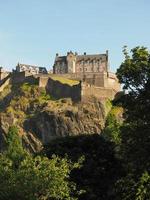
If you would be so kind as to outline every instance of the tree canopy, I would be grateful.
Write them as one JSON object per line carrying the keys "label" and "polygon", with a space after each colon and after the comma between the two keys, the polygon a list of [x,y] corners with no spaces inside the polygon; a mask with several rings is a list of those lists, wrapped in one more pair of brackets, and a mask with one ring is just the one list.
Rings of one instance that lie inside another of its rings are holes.
{"label": "tree canopy", "polygon": [[124,124],[121,128],[121,152],[126,172],[126,176],[121,178],[117,183],[117,199],[130,200],[130,199],[141,200],[146,200],[150,199],[150,158],[149,154],[150,150],[150,95],[150,54],[147,48],[143,47],[136,47],[131,50],[131,54],[130,56],[125,46],[123,51],[125,56],[124,62],[122,63],[120,67],[117,71],[117,76],[119,80],[123,85],[123,88],[127,90],[127,92],[122,99],[122,104],[125,110],[124,116],[125,118]]}

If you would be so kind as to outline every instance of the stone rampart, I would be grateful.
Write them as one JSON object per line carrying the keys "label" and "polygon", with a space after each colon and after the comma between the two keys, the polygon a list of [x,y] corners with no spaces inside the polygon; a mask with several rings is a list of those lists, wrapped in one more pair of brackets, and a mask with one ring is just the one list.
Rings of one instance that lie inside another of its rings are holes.
{"label": "stone rampart", "polygon": [[81,90],[82,101],[84,101],[90,97],[90,96],[94,96],[99,99],[103,100],[104,99],[113,99],[115,97],[116,93],[116,91],[111,88],[98,87],[84,83],[82,83],[82,92]]}
{"label": "stone rampart", "polygon": [[[82,80],[80,81],[85,82],[91,85],[93,85],[97,87],[109,88],[113,88],[111,89],[118,91],[120,90],[120,85],[117,78],[115,74],[110,72],[95,73],[86,72],[86,73],[82,74],[84,73],[75,73],[57,74],[57,75],[65,78],[77,80]],[[47,75],[51,77],[53,76],[56,76],[56,74],[50,74],[52,75]]]}
{"label": "stone rampart", "polygon": [[32,84],[33,83],[37,82],[38,84],[38,78],[32,75],[30,75],[32,74],[24,71],[22,72],[14,72],[12,75],[12,83],[15,84],[19,83],[28,82]]}
{"label": "stone rampart", "polygon": [[56,80],[54,80],[50,78],[49,78],[46,85],[46,89],[47,93],[49,93],[57,99],[64,98],[71,98],[72,100],[72,101],[76,102],[81,101],[81,81],[79,84],[75,85],[72,86],[67,84],[63,84],[60,82]]}
{"label": "stone rampart", "polygon": [[[107,98],[112,99],[113,99],[118,91],[110,87],[100,87],[93,85],[91,85],[85,82],[83,82],[77,85],[71,86],[67,84],[62,84],[61,82],[51,79],[53,78],[47,77],[42,76],[40,77],[39,78],[39,87],[43,87],[46,88],[47,92],[49,93],[57,99],[62,98],[70,98],[74,101],[81,101],[79,100],[85,101],[91,97],[91,96],[95,96],[97,98],[102,100]],[[66,78],[68,76],[62,76]]]}
{"label": "stone rampart", "polygon": [[[83,101],[87,99],[91,96],[95,96],[99,99],[107,99],[105,98],[113,99],[117,92],[120,91],[120,85],[118,82],[116,77],[112,74],[100,73],[102,74],[86,74],[86,77],[81,77],[81,73],[80,75],[74,74],[63,74],[59,75],[59,76],[70,79],[80,80],[80,83],[76,85],[70,86],[72,85],[62,83],[58,80],[54,80],[52,76],[57,76],[52,74],[50,75],[42,75],[30,76],[32,75],[25,72],[20,72],[18,73],[16,72],[11,75],[11,80],[9,79],[2,85],[0,85],[0,91],[3,91],[3,88],[11,82],[13,84],[22,83],[24,82],[35,83],[35,80],[39,85],[39,87],[42,87],[46,89],[46,91],[57,99],[64,98],[70,98],[74,101],[78,101],[82,100]],[[94,84],[92,83],[96,83],[97,80],[98,84]],[[81,80],[83,80],[82,82],[81,84]]]}

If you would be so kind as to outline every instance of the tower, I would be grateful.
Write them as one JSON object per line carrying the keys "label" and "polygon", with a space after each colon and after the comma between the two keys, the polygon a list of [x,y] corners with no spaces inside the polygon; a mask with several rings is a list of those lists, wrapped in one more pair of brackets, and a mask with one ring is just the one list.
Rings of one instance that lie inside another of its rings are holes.
{"label": "tower", "polygon": [[68,69],[68,73],[75,73],[76,71],[76,55],[74,55],[72,51],[71,51],[67,53],[67,61]]}

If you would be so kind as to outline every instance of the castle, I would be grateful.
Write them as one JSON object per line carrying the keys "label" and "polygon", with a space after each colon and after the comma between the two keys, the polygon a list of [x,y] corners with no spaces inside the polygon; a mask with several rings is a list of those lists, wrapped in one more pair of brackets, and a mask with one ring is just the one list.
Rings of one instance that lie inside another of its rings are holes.
{"label": "castle", "polygon": [[55,61],[53,68],[53,70],[54,74],[58,74],[73,73],[85,74],[88,73],[100,73],[106,71],[107,73],[108,69],[108,51],[106,51],[106,54],[99,54],[91,55],[87,55],[86,52],[82,55],[78,55],[77,53],[74,53],[71,51],[67,53],[67,56],[59,56],[57,52],[56,56]]}
{"label": "castle", "polygon": [[109,61],[108,52],[107,50],[105,54],[101,54],[87,55],[85,52],[83,55],[79,55],[71,51],[69,52],[68,52],[66,56],[59,56],[57,53],[55,60],[53,68],[53,73],[62,76],[62,75],[72,79],[80,80],[92,86],[94,86],[104,88],[110,88],[116,91],[120,90],[120,85],[115,74],[109,71]]}
{"label": "castle", "polygon": [[[99,54],[89,55],[85,53],[83,55],[79,55],[71,51],[65,56],[60,56],[57,54],[54,62],[53,69],[53,73],[48,73],[46,69],[47,68],[30,65],[22,64],[18,64],[15,71],[14,69],[12,73],[5,72],[1,67],[0,70],[0,92],[3,91],[4,87],[10,83],[17,83],[25,81],[29,81],[30,82],[34,80],[34,79],[38,80],[39,87],[44,87],[46,90],[57,98],[67,98],[69,97],[76,101],[85,100],[90,96],[94,96],[100,99],[107,98],[113,99],[117,92],[120,91],[120,85],[117,78],[115,74],[109,71],[109,62],[108,51],[103,54]],[[67,84],[68,81],[64,82],[64,80],[74,80],[76,84],[71,86]],[[60,81],[63,79],[63,82]]]}

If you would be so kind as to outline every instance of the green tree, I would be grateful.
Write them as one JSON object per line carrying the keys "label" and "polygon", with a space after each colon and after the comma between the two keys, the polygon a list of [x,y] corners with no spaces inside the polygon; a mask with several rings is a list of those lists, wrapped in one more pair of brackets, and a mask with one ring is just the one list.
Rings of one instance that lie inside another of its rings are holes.
{"label": "green tree", "polygon": [[149,187],[150,181],[149,177],[150,169],[150,159],[149,155],[150,149],[150,112],[149,114],[150,106],[150,54],[147,48],[143,47],[137,47],[131,50],[131,54],[130,56],[125,47],[124,50],[125,60],[117,71],[117,75],[119,79],[120,83],[122,83],[124,88],[127,92],[122,99],[122,104],[125,109],[125,120],[124,124],[121,128],[121,151],[126,171],[126,176],[119,180],[116,187],[118,192],[118,199],[128,200],[130,199],[141,200],[145,200],[150,199]]}
{"label": "green tree", "polygon": [[18,165],[21,160],[26,156],[28,155],[27,151],[26,151],[23,149],[21,137],[18,134],[18,128],[15,126],[11,126],[8,131],[6,143],[7,145],[7,151],[5,153],[7,158],[8,158],[13,161],[14,166]]}
{"label": "green tree", "polygon": [[0,154],[0,200],[51,200],[75,200],[81,192],[81,190],[77,191],[76,186],[70,179],[70,174],[73,169],[80,167],[81,161],[72,163],[69,159],[65,158],[62,159],[58,157],[53,155],[51,160],[44,156],[33,156],[26,153],[22,146],[21,141],[19,137],[17,128],[13,126],[9,130],[7,139],[8,149],[4,154]]}
{"label": "green tree", "polygon": [[56,199],[62,200],[75,200],[79,194],[76,190],[76,185],[69,180],[69,176],[72,169],[80,167],[78,162],[73,164],[65,158],[61,159],[57,157],[53,157],[50,161],[48,158],[39,156],[35,157],[29,156],[22,161],[20,163],[17,170],[14,170],[13,164],[12,160],[8,159],[1,155],[0,158],[0,181],[1,179],[0,186],[0,200],[9,200],[7,199],[16,200],[20,199],[25,200],[45,200],[49,199],[58,200]]}
{"label": "green tree", "polygon": [[121,125],[117,120],[114,114],[110,113],[109,113],[106,120],[105,127],[103,131],[103,136],[113,142],[117,145],[118,145],[121,143],[121,139],[120,132],[121,134],[120,127]]}
{"label": "green tree", "polygon": [[129,122],[133,122],[137,124],[141,123],[146,124],[150,124],[150,114],[147,112],[150,108],[150,89],[149,91],[150,85],[150,54],[148,50],[144,47],[136,47],[131,50],[132,55],[130,57],[129,54],[126,48],[124,49],[125,59],[118,70],[117,71],[117,76],[121,84],[122,83],[123,84],[123,88],[127,90],[128,94],[124,96],[123,106],[126,108],[126,118]]}

